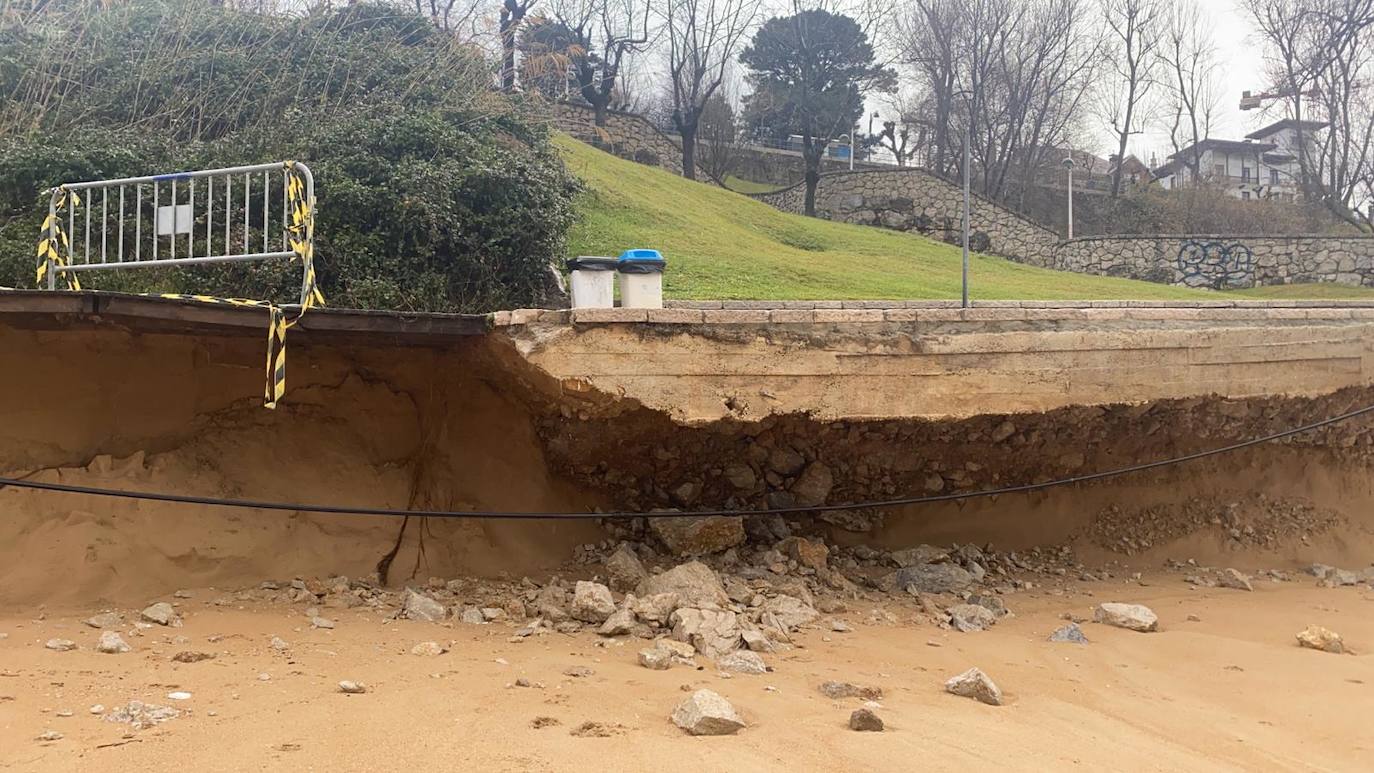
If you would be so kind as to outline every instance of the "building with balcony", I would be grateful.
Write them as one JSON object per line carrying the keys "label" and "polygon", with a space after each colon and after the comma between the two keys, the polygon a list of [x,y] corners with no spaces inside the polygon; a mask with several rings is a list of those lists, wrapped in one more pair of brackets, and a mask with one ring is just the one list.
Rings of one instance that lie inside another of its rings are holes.
{"label": "building with balcony", "polygon": [[[1299,147],[1299,121],[1286,118],[1247,135],[1245,140],[1207,139],[1187,147],[1168,157],[1166,163],[1152,171],[1156,181],[1167,190],[1201,183],[1221,187],[1229,195],[1243,200],[1264,199],[1294,201],[1301,195],[1299,154],[1305,151]],[[1304,142],[1310,155],[1316,133],[1327,127],[1325,123],[1305,121],[1300,124]]]}

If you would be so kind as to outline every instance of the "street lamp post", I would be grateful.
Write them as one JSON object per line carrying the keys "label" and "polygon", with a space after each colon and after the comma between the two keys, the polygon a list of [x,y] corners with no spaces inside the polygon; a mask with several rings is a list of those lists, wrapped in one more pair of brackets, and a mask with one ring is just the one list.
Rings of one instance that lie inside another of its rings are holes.
{"label": "street lamp post", "polygon": [[1068,173],[1067,214],[1067,239],[1071,240],[1074,238],[1073,211],[1073,171],[1075,164],[1074,160],[1070,157],[1066,157],[1062,163]]}
{"label": "street lamp post", "polygon": [[851,173],[854,169],[855,143],[855,133],[852,128],[848,136],[849,152],[848,168]]}
{"label": "street lamp post", "polygon": [[[969,297],[969,254],[970,232],[970,195],[971,163],[971,143],[972,135],[971,130],[972,110],[970,105],[965,130],[963,169],[962,254],[961,278],[962,308],[968,308],[970,304]],[[968,95],[971,103],[971,94]]]}

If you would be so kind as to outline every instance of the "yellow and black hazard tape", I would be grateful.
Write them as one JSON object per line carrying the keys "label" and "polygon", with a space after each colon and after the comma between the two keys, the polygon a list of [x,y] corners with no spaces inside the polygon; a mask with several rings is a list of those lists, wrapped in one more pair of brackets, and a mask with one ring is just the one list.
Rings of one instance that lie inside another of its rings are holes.
{"label": "yellow and black hazard tape", "polygon": [[[48,275],[48,271],[63,267],[66,262],[62,250],[70,248],[69,238],[61,226],[61,219],[57,215],[69,207],[75,208],[80,205],[80,196],[73,191],[60,188],[61,197],[57,199],[54,209],[45,219],[41,227],[42,236],[38,244],[37,253],[36,286],[41,287]],[[57,271],[64,279],[69,290],[77,291],[81,289],[79,280],[73,272]]]}
{"label": "yellow and black hazard tape", "polygon": [[[313,259],[315,201],[307,196],[305,182],[291,160],[284,163],[289,215],[287,230],[288,241],[295,258],[302,262],[303,280],[298,314],[290,321],[281,307],[273,302],[193,294],[149,293],[151,297],[242,307],[265,308],[268,312],[269,320],[267,334],[266,377],[264,392],[264,407],[274,409],[284,393],[286,386],[286,333],[309,309],[324,306],[326,300],[318,286]],[[59,189],[63,195],[57,201],[54,212],[45,219],[37,251],[38,265],[35,279],[40,287],[52,269],[64,277],[69,290],[81,290],[79,281],[73,272],[57,270],[65,266],[62,249],[70,247],[68,237],[55,213],[80,205],[80,197],[73,191]]]}

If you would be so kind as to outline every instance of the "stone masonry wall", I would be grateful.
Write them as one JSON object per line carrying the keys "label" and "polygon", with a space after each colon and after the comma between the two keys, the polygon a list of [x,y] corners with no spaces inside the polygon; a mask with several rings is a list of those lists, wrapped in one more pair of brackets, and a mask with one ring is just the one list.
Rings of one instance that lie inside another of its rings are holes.
{"label": "stone masonry wall", "polygon": [[1374,287],[1374,236],[1304,235],[1285,236],[1219,235],[1153,235],[1079,238],[1059,244],[1050,262],[1028,261],[1045,267],[1090,274],[1117,276],[1178,285],[1224,289],[1280,284],[1322,282]]}
{"label": "stone masonry wall", "polygon": [[608,111],[606,127],[596,127],[594,121],[595,111],[589,107],[568,103],[557,103],[554,107],[554,121],[557,128],[579,140],[626,159],[652,166],[656,166],[680,175],[682,171],[681,146],[638,114]]}
{"label": "stone masonry wall", "polygon": [[[862,171],[823,174],[817,189],[816,208],[818,216],[831,220],[917,232],[955,243],[959,240],[962,216],[962,190],[958,187],[920,169],[892,169],[877,171]],[[1043,265],[1051,261],[1059,238],[1054,232],[975,194],[971,201],[970,223],[972,248],[978,251],[1004,256],[1015,260]],[[752,196],[784,211],[799,213],[804,211],[805,185],[799,184],[785,190]]]}

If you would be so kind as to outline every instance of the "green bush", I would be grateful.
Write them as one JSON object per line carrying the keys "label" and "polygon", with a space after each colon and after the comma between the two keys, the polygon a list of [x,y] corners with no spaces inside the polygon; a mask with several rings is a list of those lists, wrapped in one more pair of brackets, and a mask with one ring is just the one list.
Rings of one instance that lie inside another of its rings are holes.
{"label": "green bush", "polygon": [[[552,147],[546,129],[531,107],[493,93],[490,69],[480,55],[438,32],[425,19],[382,6],[357,5],[298,18],[243,13],[189,0],[142,0],[107,6],[87,6],[0,25],[0,47],[10,49],[0,69],[0,132],[0,285],[32,286],[34,250],[48,202],[42,191],[62,182],[294,159],[309,163],[317,183],[316,269],[329,306],[470,312],[545,302],[556,289],[549,262],[563,255],[577,186]],[[84,274],[83,285],[102,289],[173,292],[294,300],[301,280],[299,265],[276,262]],[[80,62],[55,49],[58,40],[81,42]]]}

